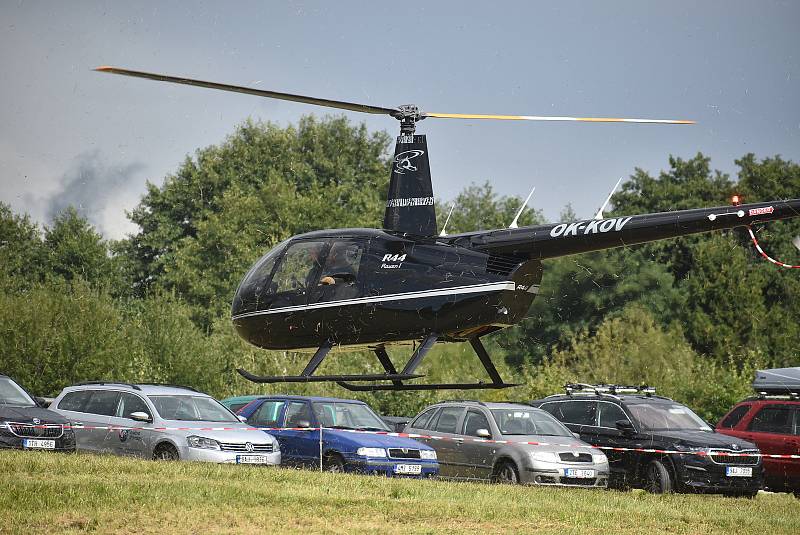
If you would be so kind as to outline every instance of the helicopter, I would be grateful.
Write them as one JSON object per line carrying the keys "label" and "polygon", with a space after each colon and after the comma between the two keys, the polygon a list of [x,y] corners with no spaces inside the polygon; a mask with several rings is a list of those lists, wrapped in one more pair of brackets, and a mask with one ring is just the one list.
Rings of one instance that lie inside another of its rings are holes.
{"label": "helicopter", "polygon": [[[328,229],[292,236],[258,259],[240,282],[232,301],[231,318],[239,337],[260,348],[314,353],[299,375],[257,376],[243,369],[236,370],[246,379],[258,383],[334,382],[351,391],[475,389],[497,389],[519,386],[502,380],[480,338],[521,322],[539,292],[543,271],[542,260],[800,216],[800,198],[742,205],[737,199],[729,206],[605,218],[601,209],[593,219],[520,227],[514,221],[508,228],[453,234],[438,231],[426,136],[415,133],[417,123],[427,118],[677,124],[694,124],[689,120],[462,114],[424,112],[413,104],[390,108],[286,93],[106,66],[95,71],[261,96],[362,113],[386,115],[400,121],[400,133],[396,141],[382,229]],[[424,376],[415,372],[435,343],[469,342],[491,381],[428,384],[408,382]],[[370,349],[386,373],[365,374],[314,375],[332,349]],[[403,369],[396,369],[386,349],[397,344],[415,347]]]}

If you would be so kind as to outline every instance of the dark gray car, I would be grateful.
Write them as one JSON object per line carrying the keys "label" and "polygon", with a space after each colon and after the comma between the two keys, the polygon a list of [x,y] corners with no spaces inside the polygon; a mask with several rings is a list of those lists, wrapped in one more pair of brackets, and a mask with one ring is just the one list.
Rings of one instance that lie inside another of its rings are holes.
{"label": "dark gray car", "polygon": [[419,438],[436,449],[440,467],[440,476],[461,479],[480,479],[501,482],[540,485],[556,485],[586,487],[607,487],[609,467],[605,453],[579,440],[562,424],[548,413],[527,405],[470,401],[451,401],[438,403],[425,409],[406,427],[405,432],[440,438]]}

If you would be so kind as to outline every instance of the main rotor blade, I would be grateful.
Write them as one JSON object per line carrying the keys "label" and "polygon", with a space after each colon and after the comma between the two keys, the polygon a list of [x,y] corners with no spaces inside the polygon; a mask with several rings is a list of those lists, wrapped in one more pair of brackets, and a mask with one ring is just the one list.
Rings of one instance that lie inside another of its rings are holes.
{"label": "main rotor blade", "polygon": [[502,115],[464,114],[438,113],[425,112],[421,114],[423,117],[444,118],[467,119],[515,120],[538,121],[569,121],[592,122],[610,122],[643,123],[678,124],[695,124],[695,121],[689,120],[653,119],[629,118],[576,117],[546,116]]}
{"label": "main rotor blade", "polygon": [[304,103],[365,113],[393,115],[398,110],[362,104],[306,96],[258,89],[247,87],[172,76],[161,74],[144,72],[109,66],[101,66],[94,69],[95,71],[136,77],[159,81],[168,82],[220,90],[242,93],[271,98]]}

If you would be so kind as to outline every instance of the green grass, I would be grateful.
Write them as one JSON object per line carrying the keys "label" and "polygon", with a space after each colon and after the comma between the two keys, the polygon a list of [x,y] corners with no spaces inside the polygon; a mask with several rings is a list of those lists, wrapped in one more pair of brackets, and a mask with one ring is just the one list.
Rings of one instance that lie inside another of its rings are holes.
{"label": "green grass", "polygon": [[42,452],[0,451],[0,533],[266,533],[270,532],[311,533],[352,533],[356,532],[419,533],[449,532],[618,534],[623,533],[752,533],[763,534],[800,533],[800,501],[789,495],[760,494],[755,500],[690,495],[653,496],[640,492],[587,491],[576,489],[531,488],[437,481],[396,480],[365,476],[322,474],[311,471],[188,463],[160,463],[104,456],[50,454]]}

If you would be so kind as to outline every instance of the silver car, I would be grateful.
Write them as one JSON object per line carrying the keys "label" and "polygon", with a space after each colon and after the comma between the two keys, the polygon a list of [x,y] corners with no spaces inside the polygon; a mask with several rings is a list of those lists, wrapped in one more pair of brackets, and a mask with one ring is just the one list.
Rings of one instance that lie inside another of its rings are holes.
{"label": "silver car", "polygon": [[74,427],[76,444],[78,451],[100,452],[164,460],[184,460],[229,463],[279,465],[282,457],[275,437],[261,431],[251,430],[230,411],[210,396],[188,388],[164,385],[109,383],[88,383],[65,388],[53,402],[49,408],[67,418]]}
{"label": "silver car", "polygon": [[521,404],[468,401],[439,402],[423,410],[405,429],[406,433],[434,436],[442,438],[419,439],[435,448],[440,466],[440,476],[461,479],[482,479],[496,482],[583,487],[607,487],[610,467],[604,453],[579,440],[561,423],[545,411]]}

